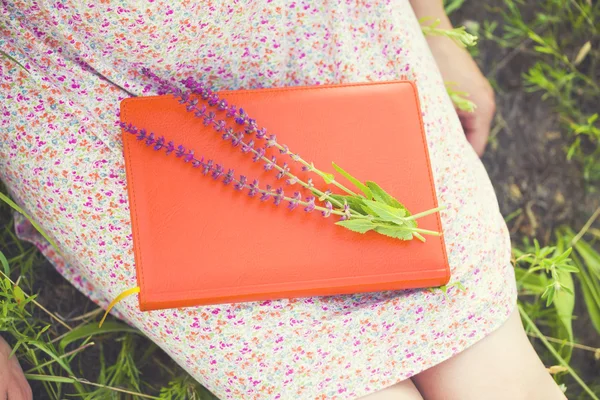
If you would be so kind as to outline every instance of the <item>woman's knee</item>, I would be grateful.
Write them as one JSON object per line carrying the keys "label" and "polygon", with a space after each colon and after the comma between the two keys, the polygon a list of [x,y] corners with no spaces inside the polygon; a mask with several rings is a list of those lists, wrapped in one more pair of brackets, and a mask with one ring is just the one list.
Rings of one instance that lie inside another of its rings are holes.
{"label": "woman's knee", "polygon": [[416,386],[426,400],[463,400],[496,399],[529,400],[562,400],[566,398],[548,373],[529,341],[523,328],[518,311],[515,309],[507,321],[499,328],[476,344],[448,360],[413,377]]}

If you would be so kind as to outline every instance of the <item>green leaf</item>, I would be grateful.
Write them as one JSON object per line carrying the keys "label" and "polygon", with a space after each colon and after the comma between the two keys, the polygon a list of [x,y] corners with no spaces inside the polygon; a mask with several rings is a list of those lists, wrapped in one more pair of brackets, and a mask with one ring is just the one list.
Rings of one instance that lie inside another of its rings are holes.
{"label": "green leaf", "polygon": [[13,290],[13,294],[16,302],[19,306],[21,309],[25,306],[26,298],[24,293],[22,289],[18,286],[14,286]]}
{"label": "green leaf", "polygon": [[339,166],[333,162],[332,161],[332,165],[335,170],[342,175],[351,182],[364,193],[366,198],[370,200],[374,197],[373,196],[370,189],[364,184],[344,170]]}
{"label": "green leaf", "polygon": [[346,228],[352,231],[360,233],[365,233],[376,228],[376,225],[371,221],[367,219],[361,218],[359,219],[353,219],[342,221],[336,222],[336,224]]}
{"label": "green leaf", "polygon": [[10,267],[8,261],[2,251],[0,251],[0,262],[2,265],[4,269],[4,272],[6,276],[10,276]]}
{"label": "green leaf", "polygon": [[588,269],[596,279],[600,279],[600,254],[593,249],[589,244],[582,240],[580,240],[575,244],[575,248],[578,254],[580,255]]}
{"label": "green leaf", "polygon": [[522,268],[516,268],[515,273],[517,282],[520,288],[526,289],[536,295],[541,295],[545,290],[548,284],[548,279],[545,274],[529,273],[526,269]]}
{"label": "green leaf", "polygon": [[28,373],[24,374],[26,379],[34,381],[41,381],[59,383],[73,383],[77,382],[75,379],[66,377],[50,375],[32,374],[26,374]]}
{"label": "green leaf", "polygon": [[376,213],[378,217],[385,221],[397,223],[402,224],[404,223],[403,219],[406,215],[406,213],[403,209],[395,208],[384,203],[365,199],[363,201],[366,206],[371,210]]}
{"label": "green leaf", "polygon": [[555,288],[553,284],[549,284],[541,297],[546,299],[546,307],[550,306],[551,305],[554,299],[556,292]]}
{"label": "green leaf", "polygon": [[56,251],[58,253],[62,256],[62,254],[55,243],[41,228],[35,221],[33,221],[31,217],[7,196],[0,192],[0,200],[4,201],[7,204],[15,210],[25,216],[29,221],[35,228],[52,246]]}
{"label": "green leaf", "polygon": [[[556,295],[553,302],[560,325],[558,329],[558,337],[566,337],[570,343],[574,341],[572,325],[573,315],[575,303],[575,298],[573,293],[574,289],[574,284],[571,273],[566,271],[563,265],[559,270],[557,267],[558,280],[561,286],[561,290]],[[566,360],[570,359],[572,350],[572,346],[567,346],[560,350]],[[572,248],[569,248],[559,256],[555,260],[565,261],[571,252]],[[560,238],[558,244],[556,253],[560,253],[565,244],[564,238]]]}
{"label": "green leaf", "polygon": [[401,203],[389,194],[384,190],[376,183],[371,181],[364,182],[371,191],[374,199],[379,202],[384,203],[392,207],[404,210],[406,214],[406,216],[410,216],[411,214]]}
{"label": "green leaf", "polygon": [[410,240],[413,238],[413,234],[408,230],[397,227],[389,226],[384,226],[380,225],[375,228],[376,232],[390,237],[395,238],[402,240]]}
{"label": "green leaf", "polygon": [[350,207],[351,210],[359,213],[365,215],[370,214],[363,209],[363,202],[364,198],[360,197],[345,195],[331,194],[330,197],[334,199],[343,204],[345,200]]}
{"label": "green leaf", "polygon": [[[598,300],[598,296],[594,296],[593,289],[588,279],[584,278],[581,281],[581,285],[584,301],[586,305],[589,316],[596,331],[600,334],[600,303],[596,300]],[[582,273],[581,277],[588,276]]]}
{"label": "green leaf", "polygon": [[449,15],[453,12],[457,10],[462,6],[465,1],[466,0],[444,0],[444,7],[447,15]]}
{"label": "green leaf", "polygon": [[140,333],[139,330],[118,322],[106,321],[100,329],[96,322],[91,323],[75,328],[63,337],[60,342],[60,347],[63,351],[69,344],[80,339],[102,334],[130,332],[131,333]]}

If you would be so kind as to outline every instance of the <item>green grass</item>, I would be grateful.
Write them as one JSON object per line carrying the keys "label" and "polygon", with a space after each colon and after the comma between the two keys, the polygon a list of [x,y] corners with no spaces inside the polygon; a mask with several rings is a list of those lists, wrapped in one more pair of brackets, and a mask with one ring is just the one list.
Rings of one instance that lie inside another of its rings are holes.
{"label": "green grass", "polygon": [[590,183],[589,190],[595,190],[595,186],[600,180],[600,121],[599,117],[600,87],[600,2],[588,0],[547,0],[535,1],[503,0],[503,7],[497,7],[493,10],[501,17],[501,24],[497,21],[484,23],[482,35],[503,47],[511,50],[511,55],[522,53],[532,56],[535,61],[522,76],[526,90],[541,93],[542,99],[548,102],[556,111],[563,126],[563,133],[569,140],[569,146],[565,149],[568,158],[572,159],[581,165],[583,177]]}
{"label": "green grass", "polygon": [[[0,232],[0,330],[3,336],[12,346],[28,378],[37,391],[39,398],[62,399],[73,394],[86,399],[214,399],[211,395],[168,358],[138,330],[111,318],[99,329],[98,322],[103,310],[94,306],[91,311],[67,320],[50,311],[57,305],[48,300],[53,298],[45,295],[45,305],[38,302],[34,287],[40,287],[39,292],[51,290],[48,286],[35,285],[43,276],[42,268],[51,268],[35,247],[17,239],[12,228],[12,224],[7,224]],[[9,222],[12,208],[5,202],[0,202],[0,219]],[[145,377],[143,371],[153,375]],[[0,192],[5,192],[1,184]],[[56,301],[64,301],[67,296]]]}

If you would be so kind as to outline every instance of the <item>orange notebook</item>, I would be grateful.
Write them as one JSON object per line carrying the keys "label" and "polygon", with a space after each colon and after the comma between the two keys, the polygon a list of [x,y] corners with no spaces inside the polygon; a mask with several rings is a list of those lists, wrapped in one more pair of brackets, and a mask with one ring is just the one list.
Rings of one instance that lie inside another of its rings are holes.
{"label": "orange notebook", "polygon": [[[360,234],[335,225],[338,216],[322,217],[320,212],[307,213],[300,207],[293,211],[288,210],[285,202],[276,207],[272,201],[262,202],[213,179],[174,156],[155,151],[137,140],[135,135],[123,132],[123,141],[139,294],[140,309],[146,310],[225,303],[441,286],[449,281],[449,269],[443,237],[428,236],[425,243],[415,240],[405,242],[372,232]],[[416,89],[413,83],[405,81],[377,83],[249,90],[221,92],[221,97],[243,109],[280,142],[325,172],[335,172],[330,164],[334,162],[362,181],[374,181],[405,205],[413,214],[438,207]],[[190,113],[172,95],[126,99],[121,104],[121,120],[195,150],[196,157],[203,156],[252,179],[259,179],[261,186],[283,187],[288,197],[301,187],[285,185],[284,179],[276,180],[276,171],[264,171],[262,162],[252,163],[250,154],[244,154]],[[420,228],[442,231],[440,216],[436,213],[417,220]],[[279,163],[288,162],[292,171],[305,179],[311,176],[287,157],[274,151]],[[316,176],[315,185],[324,191],[328,187]],[[336,173],[336,179],[350,187],[350,183]]]}

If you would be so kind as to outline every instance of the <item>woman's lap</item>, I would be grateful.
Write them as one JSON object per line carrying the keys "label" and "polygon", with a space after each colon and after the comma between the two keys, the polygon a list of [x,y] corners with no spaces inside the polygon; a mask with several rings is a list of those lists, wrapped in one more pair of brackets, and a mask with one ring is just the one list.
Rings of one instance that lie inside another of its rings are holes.
{"label": "woman's lap", "polygon": [[[451,286],[446,296],[441,291],[415,290],[222,305],[140,313],[135,296],[125,300],[117,308],[119,315],[143,331],[208,388],[221,397],[245,397],[306,395],[351,398],[391,385],[443,361],[484,337],[506,320],[515,303],[514,277],[509,260],[510,243],[491,185],[483,167],[463,137],[459,122],[444,91],[444,86],[412,15],[395,15],[396,21],[404,30],[402,65],[378,75],[377,80],[402,77],[417,80],[439,202],[449,207],[442,217],[454,283],[461,282],[466,291]],[[116,122],[116,104],[128,94],[75,62],[68,66],[86,94],[50,85],[15,70],[8,61],[1,61],[3,83],[18,82],[18,88],[9,87],[12,104],[5,103],[3,128],[0,132],[0,175],[15,198],[56,241],[67,259],[63,260],[25,223],[20,226],[20,236],[36,242],[63,275],[103,307],[120,292],[136,285],[124,168]],[[330,81],[355,81],[369,79],[366,70],[343,78],[329,77]],[[132,91],[142,93],[143,82],[127,81]],[[92,92],[103,98],[101,102],[80,101],[78,96],[87,99]],[[122,79],[113,70],[111,79]]]}

